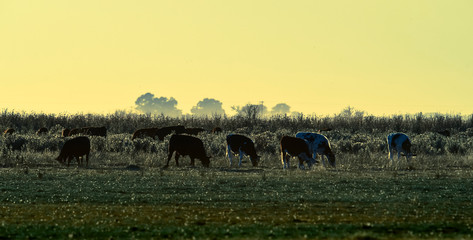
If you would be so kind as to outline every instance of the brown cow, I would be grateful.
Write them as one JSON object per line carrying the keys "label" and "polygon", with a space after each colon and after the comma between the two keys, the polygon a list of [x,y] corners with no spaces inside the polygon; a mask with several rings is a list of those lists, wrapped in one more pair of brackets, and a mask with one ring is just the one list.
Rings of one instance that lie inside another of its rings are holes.
{"label": "brown cow", "polygon": [[249,138],[245,136],[236,134],[231,134],[226,137],[227,147],[227,155],[230,161],[230,168],[232,165],[232,153],[238,154],[240,158],[239,165],[238,165],[240,168],[242,161],[244,155],[245,155],[249,156],[253,166],[258,166],[258,161],[261,157],[257,155],[255,148],[254,142]]}
{"label": "brown cow", "polygon": [[4,136],[13,134],[15,131],[13,128],[7,128],[4,132],[3,134]]}
{"label": "brown cow", "polygon": [[106,137],[107,133],[107,130],[105,126],[101,126],[103,127],[85,127],[81,129],[81,131],[84,135],[95,136],[99,136]]}
{"label": "brown cow", "polygon": [[36,135],[40,136],[39,135],[47,134],[49,130],[47,129],[49,128],[42,127],[41,128],[37,130]]}
{"label": "brown cow", "polygon": [[80,128],[74,128],[70,130],[68,136],[72,136],[77,135],[82,133],[82,129]]}
{"label": "brown cow", "polygon": [[61,150],[60,155],[55,159],[58,161],[63,164],[65,164],[66,159],[68,161],[67,166],[70,166],[70,163],[73,158],[76,158],[79,166],[83,165],[82,164],[84,154],[86,157],[86,166],[88,166],[90,149],[90,141],[88,137],[84,136],[80,136],[66,141]]}
{"label": "brown cow", "polygon": [[299,168],[304,170],[304,161],[307,163],[309,168],[314,164],[318,162],[315,159],[311,157],[311,152],[310,154],[309,146],[306,140],[299,138],[287,136],[283,136],[280,141],[281,153],[281,161],[283,165],[283,168],[290,168],[289,159],[287,156],[288,155],[299,158]]}
{"label": "brown cow", "polygon": [[205,149],[202,140],[198,138],[192,136],[186,135],[181,135],[173,134],[170,139],[168,151],[168,157],[166,165],[163,167],[165,168],[169,167],[169,163],[171,159],[174,152],[176,152],[175,156],[176,166],[180,166],[178,160],[181,155],[184,156],[188,155],[191,160],[191,166],[194,166],[194,159],[196,158],[200,159],[201,162],[204,167],[209,167],[210,163],[210,157],[206,155]]}
{"label": "brown cow", "polygon": [[177,125],[179,126],[170,126],[161,128],[158,130],[157,131],[156,135],[157,135],[159,140],[163,141],[166,136],[172,134],[173,132],[176,134],[180,134],[185,132],[185,127],[183,126]]}
{"label": "brown cow", "polygon": [[137,138],[142,138],[149,137],[154,139],[157,134],[157,131],[160,129],[158,128],[148,128],[144,129],[139,129],[134,132],[132,136],[132,140],[133,140]]}
{"label": "brown cow", "polygon": [[222,128],[218,127],[216,127],[212,129],[211,133],[216,134],[221,133],[223,131]]}
{"label": "brown cow", "polygon": [[69,136],[71,130],[68,128],[66,128],[62,130],[62,135],[60,136],[65,137]]}
{"label": "brown cow", "polygon": [[193,135],[197,135],[202,132],[206,132],[206,130],[202,128],[186,128],[185,131],[186,134]]}

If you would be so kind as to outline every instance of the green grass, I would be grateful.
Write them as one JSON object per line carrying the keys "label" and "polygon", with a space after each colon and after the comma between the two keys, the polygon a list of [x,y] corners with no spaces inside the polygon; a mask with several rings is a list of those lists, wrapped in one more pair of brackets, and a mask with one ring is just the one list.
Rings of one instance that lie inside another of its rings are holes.
{"label": "green grass", "polygon": [[278,169],[270,167],[256,168],[224,168],[215,167],[210,169],[182,167],[173,167],[164,171],[159,168],[145,168],[141,171],[130,171],[120,167],[110,168],[99,167],[83,168],[40,167],[36,168],[12,168],[0,169],[0,237],[21,239],[28,238],[159,238],[247,238],[336,238],[369,239],[382,238],[472,238],[473,213],[473,198],[471,192],[473,171],[467,168],[447,171],[427,170],[352,170],[348,169],[332,170],[315,169],[307,171]]}

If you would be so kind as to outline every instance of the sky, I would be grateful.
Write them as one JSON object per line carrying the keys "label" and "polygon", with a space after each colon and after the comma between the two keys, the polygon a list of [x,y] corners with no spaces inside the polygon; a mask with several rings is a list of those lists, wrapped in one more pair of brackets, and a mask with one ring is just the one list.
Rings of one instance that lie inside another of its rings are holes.
{"label": "sky", "polygon": [[111,113],[117,110],[134,110],[136,98],[148,92],[158,97],[176,98],[178,108],[189,114],[191,108],[204,98],[213,98],[222,102],[225,110],[231,115],[230,107],[263,102],[269,108],[279,103],[286,103],[295,111],[307,114],[328,115],[338,113],[348,106],[376,115],[385,115],[424,112],[472,114],[473,108],[473,0],[401,0],[391,1],[369,0],[303,0],[291,1],[269,0],[244,0],[232,1],[210,0],[144,0],[136,1],[114,0],[87,0],[75,1],[53,0],[0,0],[0,109],[41,113]]}

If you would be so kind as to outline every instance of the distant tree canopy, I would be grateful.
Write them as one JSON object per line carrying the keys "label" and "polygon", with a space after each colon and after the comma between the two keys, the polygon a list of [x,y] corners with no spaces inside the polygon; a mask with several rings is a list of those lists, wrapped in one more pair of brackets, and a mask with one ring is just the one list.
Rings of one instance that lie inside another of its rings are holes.
{"label": "distant tree canopy", "polygon": [[163,114],[172,117],[178,117],[182,115],[182,110],[176,108],[177,102],[178,101],[173,98],[160,97],[158,98],[154,96],[155,95],[150,93],[146,93],[137,98],[135,102],[137,110],[144,113],[159,114]]}
{"label": "distant tree canopy", "polygon": [[260,104],[247,104],[243,107],[239,106],[232,106],[232,109],[237,112],[237,115],[241,116],[246,118],[253,119],[259,118],[267,114],[268,111],[266,106],[264,106],[263,102],[260,102]]}
{"label": "distant tree canopy", "polygon": [[192,107],[191,112],[193,114],[199,116],[225,115],[225,112],[222,107],[222,102],[219,101],[215,99],[208,98],[204,98],[204,99],[198,102],[196,106]]}
{"label": "distant tree canopy", "polygon": [[[135,102],[136,108],[140,113],[158,114],[158,115],[162,114],[171,117],[178,117],[182,116],[182,110],[177,109],[177,100],[172,97],[168,98],[164,97],[155,97],[155,95],[151,93],[145,93],[137,98]],[[281,103],[277,104],[269,111],[262,101],[258,104],[251,104],[249,103],[243,106],[234,106],[230,107],[236,112],[236,115],[242,117],[250,119],[255,119],[273,115],[283,115],[291,113],[289,104]],[[225,111],[222,106],[224,104],[220,101],[212,98],[204,98],[191,108],[190,113],[195,116],[205,116],[226,115]]]}
{"label": "distant tree canopy", "polygon": [[290,112],[290,106],[285,103],[279,103],[272,108],[271,113],[273,115],[282,115],[289,114]]}

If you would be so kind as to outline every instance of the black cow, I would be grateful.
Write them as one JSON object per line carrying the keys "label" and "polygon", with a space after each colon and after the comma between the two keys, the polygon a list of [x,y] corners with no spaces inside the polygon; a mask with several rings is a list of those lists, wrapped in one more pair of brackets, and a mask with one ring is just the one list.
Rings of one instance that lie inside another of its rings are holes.
{"label": "black cow", "polygon": [[202,128],[186,128],[185,131],[186,134],[193,135],[198,135],[199,133],[206,132],[206,130]]}
{"label": "black cow", "polygon": [[157,130],[156,135],[157,135],[159,140],[162,141],[163,141],[166,136],[172,134],[173,132],[176,134],[177,134],[185,133],[185,127],[183,126],[177,125],[179,126],[170,126],[161,128]]}
{"label": "black cow", "polygon": [[226,137],[227,147],[227,155],[229,159],[230,163],[230,166],[232,166],[232,153],[237,154],[238,154],[240,158],[239,163],[239,168],[241,165],[243,156],[245,155],[249,156],[253,166],[258,166],[258,161],[261,157],[257,155],[255,148],[254,142],[252,140],[245,136],[236,134],[231,134]]}
{"label": "black cow", "polygon": [[142,138],[149,137],[154,139],[157,134],[157,131],[160,129],[158,128],[147,128],[143,129],[139,129],[134,132],[132,136],[132,140],[136,139],[137,138]]}
{"label": "black cow", "polygon": [[90,141],[88,137],[84,136],[80,136],[66,141],[61,150],[60,155],[55,159],[61,163],[65,164],[66,159],[68,161],[67,166],[70,166],[70,163],[73,158],[76,158],[79,166],[83,165],[82,164],[84,154],[86,157],[86,166],[88,166],[90,149]]}
{"label": "black cow", "polygon": [[191,160],[191,166],[194,166],[194,159],[196,158],[200,159],[201,162],[204,167],[209,167],[210,163],[210,157],[206,155],[205,149],[202,140],[198,138],[192,136],[186,135],[181,135],[173,134],[170,139],[168,151],[168,157],[166,165],[163,167],[165,168],[169,167],[169,163],[171,159],[174,152],[176,152],[175,156],[176,166],[180,166],[178,161],[180,156],[184,156],[188,155]]}
{"label": "black cow", "polygon": [[317,163],[315,159],[311,157],[311,154],[309,149],[309,145],[307,141],[303,139],[289,136],[283,136],[280,141],[281,153],[281,163],[283,164],[283,168],[290,168],[289,159],[287,156],[288,155],[299,158],[299,168],[304,169],[304,161],[307,162],[309,169],[313,164]]}
{"label": "black cow", "polygon": [[49,128],[42,127],[38,129],[36,133],[36,135],[41,136],[39,135],[47,134],[49,130],[47,129]]}
{"label": "black cow", "polygon": [[99,136],[106,137],[107,133],[107,130],[105,126],[101,126],[103,127],[85,127],[81,129],[83,131],[81,131],[84,135],[95,136]]}

